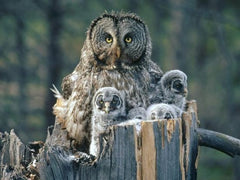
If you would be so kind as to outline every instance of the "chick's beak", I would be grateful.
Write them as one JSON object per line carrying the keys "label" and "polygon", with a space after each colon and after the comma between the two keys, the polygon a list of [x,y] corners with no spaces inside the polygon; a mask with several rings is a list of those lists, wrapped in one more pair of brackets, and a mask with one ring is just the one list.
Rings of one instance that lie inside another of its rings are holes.
{"label": "chick's beak", "polygon": [[110,110],[110,102],[105,102],[105,110],[104,108],[105,113],[107,113],[108,114]]}
{"label": "chick's beak", "polygon": [[183,95],[186,97],[188,93],[188,92],[187,88],[184,88]]}

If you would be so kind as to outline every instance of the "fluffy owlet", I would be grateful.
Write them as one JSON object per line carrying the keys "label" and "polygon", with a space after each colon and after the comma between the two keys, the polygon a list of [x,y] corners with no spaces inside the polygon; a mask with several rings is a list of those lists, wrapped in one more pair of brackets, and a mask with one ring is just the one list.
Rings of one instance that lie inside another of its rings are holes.
{"label": "fluffy owlet", "polygon": [[134,14],[129,13],[115,12],[104,14],[93,21],[90,26],[87,32],[87,36],[81,52],[80,62],[72,73],[65,77],[62,83],[64,102],[59,105],[64,105],[64,116],[60,118],[63,119],[63,125],[67,130],[70,137],[76,141],[79,148],[77,149],[84,151],[89,148],[92,108],[91,104],[93,96],[98,89],[104,87],[114,87],[125,94],[126,104],[126,109],[128,110],[135,107],[142,107],[146,108],[149,104],[149,92],[154,93],[154,87],[149,88],[151,83],[159,80],[162,76],[162,72],[158,66],[151,60],[151,41],[147,26],[144,23],[139,17]]}
{"label": "fluffy owlet", "polygon": [[99,138],[100,134],[103,134],[107,130],[109,126],[116,124],[126,119],[125,114],[126,116],[125,107],[125,100],[123,94],[119,92],[116,88],[110,87],[103,87],[105,88],[100,88],[95,94],[93,98],[92,105],[93,109],[91,121],[92,128],[90,149],[90,154],[97,156],[99,155],[100,144],[99,143],[100,139]]}
{"label": "fluffy owlet", "polygon": [[186,97],[188,92],[187,87],[187,77],[185,73],[179,70],[173,70],[166,72],[161,79],[160,84],[161,82],[161,87],[163,95],[163,102],[169,104],[173,104],[180,108],[180,109],[185,110],[185,105]]}
{"label": "fluffy owlet", "polygon": [[142,107],[135,107],[137,108],[133,108],[128,112],[127,119],[139,119],[146,120],[146,110]]}
{"label": "fluffy owlet", "polygon": [[180,118],[182,113],[181,109],[177,107],[174,105],[162,103],[158,103],[160,104],[154,104],[148,107],[147,112],[147,119],[150,120],[165,119],[169,119]]}

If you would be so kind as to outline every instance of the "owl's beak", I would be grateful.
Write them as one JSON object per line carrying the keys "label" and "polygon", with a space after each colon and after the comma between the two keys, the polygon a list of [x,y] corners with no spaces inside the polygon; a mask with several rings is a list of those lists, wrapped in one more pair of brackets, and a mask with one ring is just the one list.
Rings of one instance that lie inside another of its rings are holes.
{"label": "owl's beak", "polygon": [[185,98],[187,96],[188,92],[187,88],[184,88],[183,94]]}
{"label": "owl's beak", "polygon": [[121,55],[121,51],[119,46],[117,46],[116,49],[116,55],[118,59],[119,59]]}
{"label": "owl's beak", "polygon": [[105,113],[107,113],[108,114],[110,110],[110,102],[105,102],[105,110],[104,108]]}
{"label": "owl's beak", "polygon": [[121,54],[121,47],[120,49],[119,44],[118,46],[117,44],[113,47],[112,52],[116,59],[115,60],[120,58]]}

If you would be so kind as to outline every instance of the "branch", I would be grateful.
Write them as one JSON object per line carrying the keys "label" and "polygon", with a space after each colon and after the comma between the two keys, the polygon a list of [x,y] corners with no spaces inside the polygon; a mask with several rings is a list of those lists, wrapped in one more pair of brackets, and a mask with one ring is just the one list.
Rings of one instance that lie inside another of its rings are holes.
{"label": "branch", "polygon": [[210,147],[225,153],[232,157],[233,157],[236,155],[240,155],[240,140],[236,138],[220,133],[204,129],[198,128],[197,127],[197,131],[198,137],[199,145],[202,146]]}

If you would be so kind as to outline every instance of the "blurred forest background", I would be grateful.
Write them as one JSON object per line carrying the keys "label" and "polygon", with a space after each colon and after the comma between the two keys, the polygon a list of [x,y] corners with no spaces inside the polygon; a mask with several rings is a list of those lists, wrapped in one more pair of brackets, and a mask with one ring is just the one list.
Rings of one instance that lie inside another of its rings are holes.
{"label": "blurred forest background", "polygon": [[[54,117],[52,113],[52,106],[56,102],[50,89],[54,83],[59,89],[63,77],[72,72],[79,60],[81,48],[85,39],[87,28],[93,19],[100,15],[105,11],[120,10],[135,12],[143,19],[148,26],[152,37],[153,49],[152,59],[159,64],[164,71],[172,69],[180,69],[188,75],[189,91],[189,99],[196,99],[198,104],[199,118],[201,122],[201,127],[220,132],[240,138],[240,21],[240,1],[230,0],[226,1],[216,0],[151,0],[147,1],[139,0],[105,0],[99,1],[91,0],[0,0],[0,122],[0,131],[8,131],[13,128],[24,142],[36,140],[45,140],[48,125],[54,124]],[[200,157],[198,169],[198,179],[216,179],[220,180],[233,179],[240,179],[240,158],[231,158],[224,154],[211,149],[202,147],[200,151]]]}

